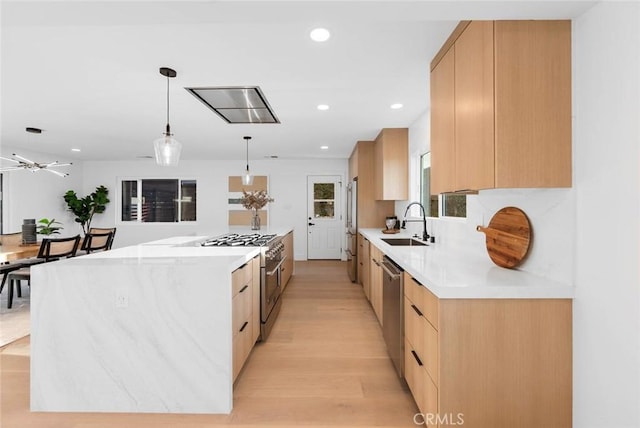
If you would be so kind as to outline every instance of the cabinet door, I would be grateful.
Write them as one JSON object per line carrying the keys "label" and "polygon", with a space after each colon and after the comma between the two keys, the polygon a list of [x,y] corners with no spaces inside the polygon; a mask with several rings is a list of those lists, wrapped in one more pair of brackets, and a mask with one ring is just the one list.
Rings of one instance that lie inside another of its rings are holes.
{"label": "cabinet door", "polygon": [[455,128],[454,121],[455,114],[454,103],[454,47],[451,47],[431,73],[430,81],[431,93],[431,192],[434,195],[455,190],[455,147],[454,132]]}
{"label": "cabinet door", "polygon": [[358,260],[362,267],[362,275],[361,279],[364,293],[368,300],[370,300],[370,244],[369,240],[361,236],[362,242],[362,252],[358,256]]}
{"label": "cabinet door", "polygon": [[286,258],[282,265],[281,276],[282,274],[282,289],[284,290],[291,277],[293,273],[294,263],[293,240],[293,232],[289,232],[282,240],[284,247],[283,254]]}
{"label": "cabinet door", "polygon": [[375,141],[374,155],[375,175],[375,200],[404,200],[408,199],[408,128],[385,128],[379,134]]}
{"label": "cabinet door", "polygon": [[571,21],[535,21],[495,21],[495,56],[496,78],[495,82],[496,118],[496,187],[571,187],[572,182],[571,159]]}
{"label": "cabinet door", "polygon": [[370,292],[371,298],[370,300],[375,313],[381,325],[383,324],[382,303],[382,288],[383,274],[381,265],[383,253],[376,247],[372,245],[370,249],[371,257],[371,288]]}
{"label": "cabinet door", "polygon": [[485,189],[494,187],[494,66],[493,21],[472,21],[455,42],[455,80],[455,171],[456,177],[455,190]]}

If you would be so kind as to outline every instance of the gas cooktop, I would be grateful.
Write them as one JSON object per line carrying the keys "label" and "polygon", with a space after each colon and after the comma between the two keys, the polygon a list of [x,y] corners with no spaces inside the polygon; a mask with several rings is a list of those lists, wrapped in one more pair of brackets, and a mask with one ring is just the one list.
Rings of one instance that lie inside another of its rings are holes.
{"label": "gas cooktop", "polygon": [[229,234],[209,239],[199,245],[204,246],[268,246],[269,242],[273,240],[276,236],[276,234],[261,234],[257,233],[251,234],[240,234],[232,233]]}

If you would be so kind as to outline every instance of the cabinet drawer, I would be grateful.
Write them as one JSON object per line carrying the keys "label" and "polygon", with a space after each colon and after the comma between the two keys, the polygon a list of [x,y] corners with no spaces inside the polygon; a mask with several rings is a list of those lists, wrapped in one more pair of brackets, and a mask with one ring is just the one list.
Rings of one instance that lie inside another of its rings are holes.
{"label": "cabinet drawer", "polygon": [[430,427],[437,427],[435,415],[438,413],[438,390],[425,369],[424,363],[417,354],[409,342],[405,340],[405,378],[417,405],[424,418],[424,425]]}
{"label": "cabinet drawer", "polygon": [[250,314],[247,323],[242,330],[237,332],[233,339],[233,379],[235,380],[243,366],[254,344],[253,337],[252,317]]}
{"label": "cabinet drawer", "polygon": [[404,293],[420,311],[427,320],[434,326],[437,331],[438,327],[438,298],[419,282],[406,272],[404,274]]}
{"label": "cabinet drawer", "polygon": [[253,303],[252,299],[251,284],[246,284],[241,290],[233,299],[232,307],[233,331],[233,336],[237,335],[245,322],[247,322],[252,312],[252,307]]}
{"label": "cabinet drawer", "polygon": [[232,295],[236,296],[244,286],[250,283],[252,279],[252,263],[253,262],[249,261],[241,267],[232,272]]}
{"label": "cabinet drawer", "polygon": [[422,349],[424,349],[424,335],[420,333],[423,329],[422,323],[426,321],[422,315],[420,315],[419,310],[415,304],[405,296],[404,301],[404,319],[405,337],[410,343],[413,349],[418,349],[422,354]]}
{"label": "cabinet drawer", "polygon": [[438,333],[435,329],[426,319],[422,318],[421,323],[421,327],[419,333],[423,340],[423,347],[419,355],[422,359],[424,367],[435,384],[436,386],[439,385],[438,372]]}

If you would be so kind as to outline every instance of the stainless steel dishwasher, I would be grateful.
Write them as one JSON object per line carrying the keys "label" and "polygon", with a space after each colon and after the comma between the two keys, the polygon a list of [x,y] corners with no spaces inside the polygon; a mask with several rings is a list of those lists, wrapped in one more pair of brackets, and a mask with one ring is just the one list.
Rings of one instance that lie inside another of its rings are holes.
{"label": "stainless steel dishwasher", "polygon": [[395,366],[400,378],[403,378],[404,366],[404,341],[403,274],[404,270],[389,258],[384,256],[381,265],[383,269],[383,335],[389,355]]}

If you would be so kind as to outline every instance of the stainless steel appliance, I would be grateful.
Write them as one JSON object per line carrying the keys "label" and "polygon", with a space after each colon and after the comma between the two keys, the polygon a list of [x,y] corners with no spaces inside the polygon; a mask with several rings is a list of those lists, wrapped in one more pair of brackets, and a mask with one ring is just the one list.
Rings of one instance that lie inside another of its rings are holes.
{"label": "stainless steel appliance", "polygon": [[357,178],[347,185],[347,213],[346,250],[348,273],[352,282],[356,282],[358,278],[357,277]]}
{"label": "stainless steel appliance", "polygon": [[404,365],[404,345],[403,341],[404,333],[403,323],[404,319],[403,288],[403,269],[400,267],[388,257],[384,256],[381,265],[383,269],[383,335],[389,355],[401,379],[403,377]]}
{"label": "stainless steel appliance", "polygon": [[209,239],[199,244],[206,247],[221,246],[260,246],[260,265],[261,269],[260,288],[260,294],[261,308],[260,312],[261,322],[261,331],[260,340],[266,340],[279,313],[282,302],[280,297],[282,284],[281,265],[287,257],[283,255],[284,245],[281,237],[274,234],[236,234],[232,233]]}

